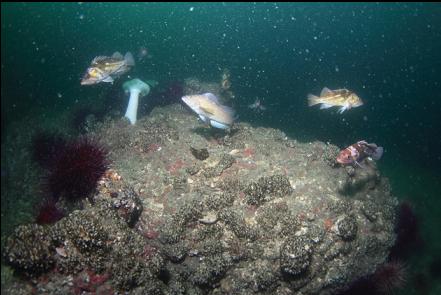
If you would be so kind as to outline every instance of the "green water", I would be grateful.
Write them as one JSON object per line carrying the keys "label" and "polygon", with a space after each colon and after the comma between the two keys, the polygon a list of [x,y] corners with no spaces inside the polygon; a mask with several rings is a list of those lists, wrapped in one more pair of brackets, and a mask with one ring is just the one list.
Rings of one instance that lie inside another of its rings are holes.
{"label": "green water", "polygon": [[[2,31],[1,76],[2,144],[17,124],[29,128],[25,123],[42,121],[65,128],[61,116],[84,104],[108,112],[119,110],[126,103],[121,88],[121,80],[111,85],[79,86],[81,77],[94,56],[130,51],[135,55],[138,64],[128,75],[145,79],[155,79],[163,86],[192,76],[208,81],[217,81],[223,68],[230,69],[232,86],[236,97],[232,103],[241,120],[260,126],[279,128],[292,137],[302,141],[323,140],[344,147],[362,139],[384,146],[385,153],[379,164],[382,173],[389,177],[395,195],[412,203],[419,218],[425,242],[425,249],[411,259],[413,270],[427,273],[431,262],[440,260],[441,166],[441,5],[426,3],[349,4],[221,3],[132,4],[80,3],[57,4],[2,3],[1,18]],[[321,110],[307,107],[306,98],[307,93],[318,94],[325,85],[332,89],[347,87],[363,98],[365,105],[340,115],[334,110]],[[247,107],[259,97],[268,110],[257,113]],[[440,291],[440,284],[435,277],[430,279],[430,292]],[[412,294],[419,294],[410,281],[408,290]],[[141,48],[147,50],[147,56],[139,56]],[[8,173],[2,163],[2,176]]]}

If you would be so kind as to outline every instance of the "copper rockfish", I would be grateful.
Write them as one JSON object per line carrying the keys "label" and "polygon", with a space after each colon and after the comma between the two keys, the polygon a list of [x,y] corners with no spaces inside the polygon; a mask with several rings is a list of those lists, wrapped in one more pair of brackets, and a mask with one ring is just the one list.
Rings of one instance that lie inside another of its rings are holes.
{"label": "copper rockfish", "polygon": [[322,104],[321,105],[320,109],[324,109],[329,108],[335,106],[340,106],[339,113],[343,113],[346,110],[363,105],[362,100],[353,92],[347,89],[343,89],[331,90],[325,87],[321,90],[320,97],[310,94],[308,94],[308,105],[311,106],[318,104]]}
{"label": "copper rockfish", "polygon": [[91,85],[96,84],[102,82],[106,82],[113,83],[114,80],[130,70],[135,64],[133,56],[130,52],[127,52],[125,56],[118,52],[115,52],[111,57],[103,56],[98,56],[93,59],[90,66],[88,68],[81,81],[81,85]]}
{"label": "copper rockfish", "polygon": [[362,161],[366,158],[370,157],[375,160],[379,160],[383,153],[383,147],[379,147],[374,143],[367,143],[366,141],[362,140],[346,148],[340,152],[336,160],[339,163],[345,165],[352,165],[356,164],[362,167],[360,163]]}

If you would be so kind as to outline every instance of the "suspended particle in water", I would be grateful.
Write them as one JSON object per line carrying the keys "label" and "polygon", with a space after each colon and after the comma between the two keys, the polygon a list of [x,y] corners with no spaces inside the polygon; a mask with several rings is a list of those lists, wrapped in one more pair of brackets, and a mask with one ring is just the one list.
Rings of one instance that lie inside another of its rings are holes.
{"label": "suspended particle in water", "polygon": [[140,47],[139,47],[137,56],[138,58],[138,60],[143,60],[145,58],[149,57],[149,52],[147,47],[143,46],[142,46]]}
{"label": "suspended particle in water", "polygon": [[189,10],[191,13],[194,9],[194,7],[190,7]]}
{"label": "suspended particle in water", "polygon": [[366,121],[368,121],[368,117],[367,116],[363,116],[363,120]]}

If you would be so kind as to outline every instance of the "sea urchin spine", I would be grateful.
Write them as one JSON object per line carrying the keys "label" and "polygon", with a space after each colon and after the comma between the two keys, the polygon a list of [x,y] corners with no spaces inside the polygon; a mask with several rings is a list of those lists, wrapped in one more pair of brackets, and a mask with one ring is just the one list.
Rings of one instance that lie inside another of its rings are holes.
{"label": "sea urchin spine", "polygon": [[378,291],[382,294],[393,294],[394,290],[402,288],[406,284],[407,271],[406,266],[402,263],[398,261],[391,261],[393,262],[388,262],[380,266],[373,275],[373,279]]}
{"label": "sea urchin spine", "polygon": [[36,223],[41,225],[44,224],[52,224],[56,222],[65,216],[65,214],[63,210],[58,207],[55,200],[51,198],[45,198],[38,208],[38,214],[36,217]]}
{"label": "sea urchin spine", "polygon": [[88,197],[95,189],[100,178],[103,176],[109,165],[107,158],[107,150],[94,140],[93,140],[84,137],[69,143],[67,143],[65,147],[57,156],[47,178],[47,186],[53,197],[57,199],[62,196],[66,197],[67,199],[72,200]]}

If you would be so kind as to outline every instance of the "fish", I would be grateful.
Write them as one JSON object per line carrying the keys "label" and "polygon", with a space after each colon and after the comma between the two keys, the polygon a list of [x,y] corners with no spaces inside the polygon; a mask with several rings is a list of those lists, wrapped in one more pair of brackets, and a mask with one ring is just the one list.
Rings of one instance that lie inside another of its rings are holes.
{"label": "fish", "polygon": [[223,71],[221,77],[221,87],[223,90],[227,90],[231,88],[231,82],[230,80],[231,74],[229,69],[223,69]]}
{"label": "fish", "polygon": [[321,104],[320,109],[326,109],[335,106],[340,106],[339,112],[340,114],[349,109],[361,106],[363,105],[363,103],[359,96],[353,92],[347,89],[343,89],[331,90],[325,86],[321,92],[319,97],[308,93],[307,100],[308,98],[308,106],[313,106],[317,104]]}
{"label": "fish", "polygon": [[83,77],[81,81],[81,85],[90,85],[97,84],[103,82],[113,83],[115,79],[128,72],[135,64],[133,56],[130,52],[127,52],[124,57],[120,52],[115,52],[111,57],[103,56],[98,56],[93,59],[91,63]]}
{"label": "fish", "polygon": [[365,158],[369,157],[375,160],[379,160],[383,154],[383,147],[378,146],[374,143],[367,143],[364,139],[355,143],[340,151],[340,152],[336,159],[337,162],[343,165],[353,165],[355,164],[361,167],[364,167],[360,164]]}
{"label": "fish", "polygon": [[215,128],[225,129],[229,129],[233,123],[235,119],[235,111],[231,108],[227,106],[221,104],[218,98],[214,94],[210,93],[206,93],[202,94],[182,96],[183,102],[191,108],[199,117],[203,122]]}
{"label": "fish", "polygon": [[258,112],[263,111],[265,111],[267,108],[264,106],[262,104],[260,100],[260,99],[257,98],[254,103],[253,103],[249,105],[248,104],[248,108],[252,109]]}

